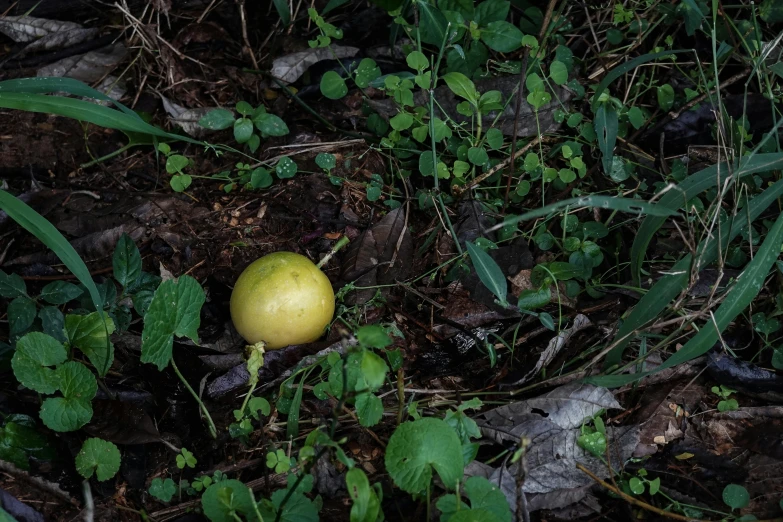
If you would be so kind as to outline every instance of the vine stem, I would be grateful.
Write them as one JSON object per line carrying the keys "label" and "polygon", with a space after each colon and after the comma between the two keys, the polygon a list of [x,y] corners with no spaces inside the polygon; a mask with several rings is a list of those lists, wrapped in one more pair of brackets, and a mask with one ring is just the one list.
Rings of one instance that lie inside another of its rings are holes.
{"label": "vine stem", "polygon": [[208,423],[210,434],[213,439],[217,439],[217,429],[206,407],[203,402],[190,385],[181,373],[175,363],[172,356],[170,363],[175,373],[187,389],[197,402]]}
{"label": "vine stem", "polygon": [[319,261],[316,266],[320,269],[330,261],[334,255],[347,245],[350,241],[347,236],[342,236],[327,254],[324,258]]}

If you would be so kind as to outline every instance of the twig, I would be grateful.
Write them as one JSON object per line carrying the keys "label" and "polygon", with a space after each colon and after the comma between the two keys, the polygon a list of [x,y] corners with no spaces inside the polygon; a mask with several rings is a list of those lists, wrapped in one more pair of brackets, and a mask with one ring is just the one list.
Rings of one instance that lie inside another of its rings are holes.
{"label": "twig", "polygon": [[236,0],[238,7],[240,16],[241,24],[242,37],[245,47],[253,65],[254,69],[260,69],[249,41],[246,20],[245,10],[244,6],[245,4],[245,0]]}
{"label": "twig", "polygon": [[541,139],[539,135],[532,140],[521,149],[515,152],[513,155],[506,158],[498,164],[485,173],[471,181],[470,183],[462,187],[456,186],[452,187],[452,191],[458,196],[471,189],[489,177],[493,175],[502,169],[511,162],[526,152],[540,141],[548,142],[553,138],[547,137]]}
{"label": "twig", "polygon": [[79,502],[61,489],[59,485],[31,475],[27,472],[18,468],[12,464],[6,461],[0,460],[0,471],[1,471],[23,481],[27,482],[42,491],[53,495],[67,503],[80,508]]}
{"label": "twig", "polygon": [[84,522],[94,522],[94,514],[95,508],[92,494],[90,486],[89,479],[85,479],[82,483],[82,490],[84,498],[84,508],[83,512],[84,516]]}

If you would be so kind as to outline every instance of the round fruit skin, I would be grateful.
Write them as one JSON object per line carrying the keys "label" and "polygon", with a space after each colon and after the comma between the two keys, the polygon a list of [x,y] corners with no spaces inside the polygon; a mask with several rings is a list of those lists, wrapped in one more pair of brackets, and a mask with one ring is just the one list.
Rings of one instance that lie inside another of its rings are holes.
{"label": "round fruit skin", "polygon": [[278,349],[289,345],[302,344],[318,340],[334,315],[335,299],[331,284],[321,270],[305,256],[289,252],[276,252],[263,257],[250,264],[238,278],[230,298],[230,311],[233,322],[239,334],[251,345],[264,340],[267,349]]}

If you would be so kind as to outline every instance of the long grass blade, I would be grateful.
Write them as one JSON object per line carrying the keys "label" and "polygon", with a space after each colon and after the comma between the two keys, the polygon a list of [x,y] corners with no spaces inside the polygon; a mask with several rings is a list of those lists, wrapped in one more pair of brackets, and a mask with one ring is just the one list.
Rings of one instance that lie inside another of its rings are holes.
{"label": "long grass blade", "polygon": [[[651,287],[623,322],[615,338],[616,347],[606,356],[606,367],[617,365],[621,361],[624,349],[633,338],[633,333],[655,319],[678,294],[687,287],[692,258],[689,253],[680,260],[669,270],[669,274],[663,277]],[[696,262],[699,267],[707,266],[716,260],[719,252],[719,246],[726,246],[748,228],[749,223],[759,218],[764,211],[780,197],[783,196],[783,180],[777,182],[749,202],[747,212],[748,220],[735,220],[731,227],[722,227],[720,237],[712,236],[702,241],[697,248],[698,257]]]}
{"label": "long grass blade", "polygon": [[[688,201],[699,194],[724,182],[732,175],[735,182],[748,175],[783,168],[783,153],[756,154],[757,155],[743,159],[738,168],[729,168],[728,163],[722,163],[708,167],[690,176],[677,186],[662,196],[656,206],[673,211],[685,206]],[[665,220],[662,215],[656,215],[649,213],[640,226],[631,248],[631,271],[635,286],[639,286],[641,278],[641,268],[648,245]]]}
{"label": "long grass blade", "polygon": [[[682,348],[652,372],[628,375],[613,375],[589,378],[589,382],[602,386],[620,386],[702,355],[717,341],[718,335],[756,296],[765,277],[780,251],[781,242],[783,238],[783,220],[781,215],[767,236],[762,246],[742,273],[722,304],[714,314],[715,322],[710,321]],[[677,263],[671,272],[652,287],[638,303],[618,332],[616,339],[623,341],[607,356],[607,364],[619,362],[623,349],[631,339],[635,330],[655,318],[665,307],[687,284],[690,265],[690,254]],[[698,260],[700,267],[709,264],[717,257],[719,244],[726,245],[735,238],[766,210],[773,202],[783,195],[783,179],[749,202],[748,220],[736,221],[732,227],[723,228],[720,239],[713,238],[701,243],[699,250],[704,249]],[[715,330],[716,322],[720,330]]]}

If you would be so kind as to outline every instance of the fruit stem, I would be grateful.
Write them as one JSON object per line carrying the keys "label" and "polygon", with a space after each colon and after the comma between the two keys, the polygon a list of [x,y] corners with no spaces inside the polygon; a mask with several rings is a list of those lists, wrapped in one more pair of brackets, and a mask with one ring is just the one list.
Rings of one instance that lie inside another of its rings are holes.
{"label": "fruit stem", "polygon": [[346,246],[350,241],[347,236],[342,236],[329,252],[316,266],[320,269],[329,262],[334,255],[340,250]]}
{"label": "fruit stem", "polygon": [[205,405],[181,373],[175,363],[173,357],[171,359],[171,365],[179,379],[180,379],[190,393],[198,403],[208,423],[210,434],[213,439],[217,439],[217,432],[216,427]]}

